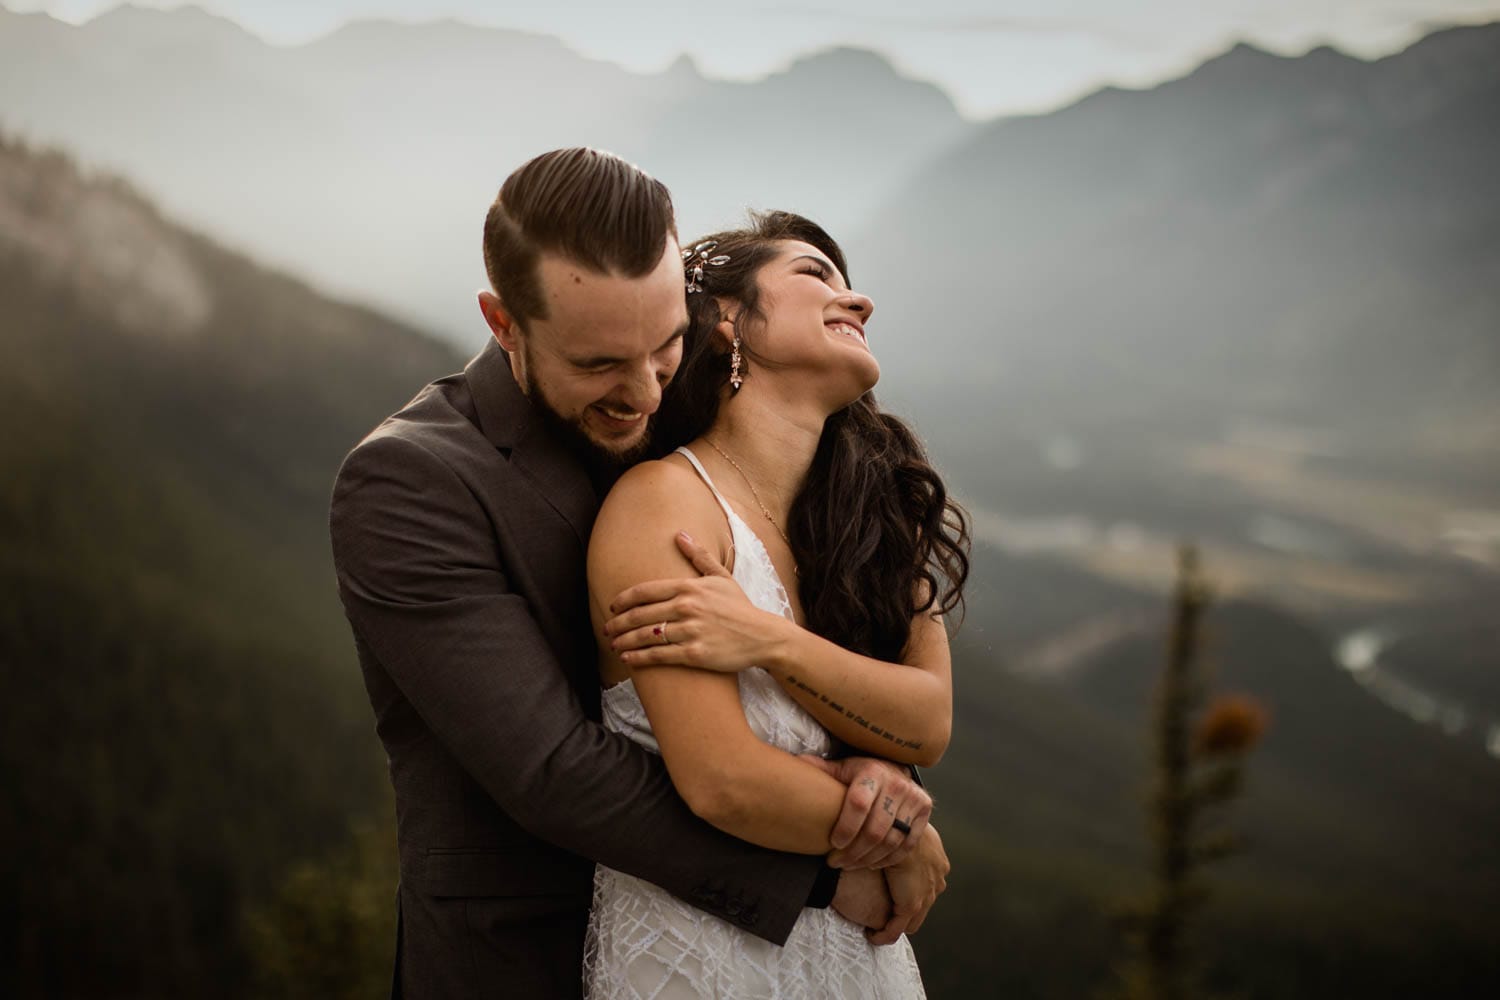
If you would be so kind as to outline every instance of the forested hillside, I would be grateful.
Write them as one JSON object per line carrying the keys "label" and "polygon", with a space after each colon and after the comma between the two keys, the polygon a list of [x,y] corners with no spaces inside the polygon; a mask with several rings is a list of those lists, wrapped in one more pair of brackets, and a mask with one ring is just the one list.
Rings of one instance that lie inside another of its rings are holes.
{"label": "forested hillside", "polygon": [[9,430],[0,437],[0,659],[9,692],[0,722],[0,771],[7,775],[0,823],[0,991],[10,995],[228,995],[246,976],[240,917],[246,906],[269,895],[292,863],[342,847],[353,824],[386,817],[384,767],[335,593],[326,537],[327,497],[340,456],[370,427],[423,383],[462,364],[453,350],[357,306],[337,304],[169,222],[119,180],[81,176],[64,157],[0,140],[0,420]]}

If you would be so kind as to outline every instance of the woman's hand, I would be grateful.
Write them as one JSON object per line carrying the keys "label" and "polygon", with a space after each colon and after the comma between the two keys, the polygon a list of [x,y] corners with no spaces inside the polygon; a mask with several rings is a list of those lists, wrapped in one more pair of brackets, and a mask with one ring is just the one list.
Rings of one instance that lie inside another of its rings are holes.
{"label": "woman's hand", "polygon": [[612,617],[602,629],[623,663],[630,667],[665,665],[694,667],[730,673],[770,661],[788,629],[797,627],[784,617],[756,608],[721,564],[683,532],[678,533],[677,544],[701,576],[696,579],[664,579],[636,585],[620,593],[609,606]]}

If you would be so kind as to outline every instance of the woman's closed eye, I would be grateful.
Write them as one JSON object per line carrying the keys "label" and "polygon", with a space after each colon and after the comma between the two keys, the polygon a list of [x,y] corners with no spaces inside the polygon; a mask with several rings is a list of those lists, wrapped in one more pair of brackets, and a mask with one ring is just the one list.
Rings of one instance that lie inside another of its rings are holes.
{"label": "woman's closed eye", "polygon": [[841,274],[826,262],[810,257],[804,257],[798,269],[798,273],[807,274],[823,282],[835,291],[839,292],[846,291]]}

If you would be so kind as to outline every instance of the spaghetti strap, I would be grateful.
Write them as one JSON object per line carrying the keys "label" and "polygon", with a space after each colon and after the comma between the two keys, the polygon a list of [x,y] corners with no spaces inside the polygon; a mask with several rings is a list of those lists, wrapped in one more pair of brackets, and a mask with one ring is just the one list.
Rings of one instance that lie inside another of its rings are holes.
{"label": "spaghetti strap", "polygon": [[691,464],[717,500],[730,522],[732,529],[736,516],[734,512],[725,499],[720,493],[695,454],[685,446],[679,446],[675,452],[682,454]]}

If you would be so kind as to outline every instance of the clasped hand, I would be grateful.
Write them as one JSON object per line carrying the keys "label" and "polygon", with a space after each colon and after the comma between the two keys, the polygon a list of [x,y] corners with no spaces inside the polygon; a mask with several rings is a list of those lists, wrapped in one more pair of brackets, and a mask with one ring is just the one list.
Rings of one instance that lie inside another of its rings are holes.
{"label": "clasped hand", "polygon": [[[845,870],[832,906],[847,918],[865,926],[873,944],[893,944],[903,933],[915,934],[922,925],[937,898],[945,889],[950,865],[936,828],[929,825],[931,798],[905,775],[904,770],[884,761],[868,758],[850,758],[834,762],[804,755],[803,760],[826,771],[849,786],[842,814],[830,839],[837,849],[829,855],[828,863]],[[895,814],[912,812],[912,833],[903,838],[890,822]],[[869,874],[883,874],[884,880],[870,880]]]}

